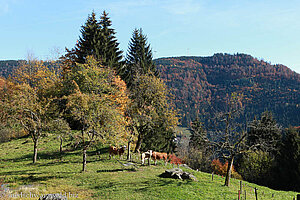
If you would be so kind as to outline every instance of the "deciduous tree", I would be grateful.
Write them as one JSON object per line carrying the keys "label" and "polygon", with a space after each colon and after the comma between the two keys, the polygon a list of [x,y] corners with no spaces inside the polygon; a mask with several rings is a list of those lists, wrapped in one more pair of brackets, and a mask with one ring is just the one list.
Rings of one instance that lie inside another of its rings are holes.
{"label": "deciduous tree", "polygon": [[86,150],[97,141],[107,144],[116,144],[125,143],[128,138],[128,133],[126,127],[129,125],[125,115],[126,108],[129,101],[126,91],[126,85],[120,78],[115,75],[114,71],[109,68],[101,66],[100,63],[91,57],[88,58],[85,64],[77,64],[66,77],[64,86],[70,90],[70,94],[65,97],[67,101],[67,107],[70,111],[71,116],[80,123],[80,137],[83,154],[83,166],[82,171],[86,171]]}
{"label": "deciduous tree", "polygon": [[16,87],[11,94],[6,93],[7,97],[5,103],[10,107],[9,112],[10,116],[15,118],[22,126],[26,132],[30,135],[32,139],[34,144],[33,153],[33,164],[37,161],[38,142],[41,136],[42,130],[46,128],[47,124],[50,120],[48,111],[50,104],[53,99],[47,93],[51,87],[53,87],[58,78],[57,74],[53,71],[49,70],[43,63],[42,61],[33,60],[29,60],[19,67],[13,74],[11,79],[16,85]]}
{"label": "deciduous tree", "polygon": [[135,151],[137,152],[143,146],[143,150],[147,149],[171,151],[174,147],[173,144],[173,140],[175,136],[174,129],[178,123],[177,112],[172,106],[171,101],[170,94],[165,84],[161,79],[156,77],[152,74],[140,75],[135,81],[134,86],[131,90],[131,95],[132,103],[130,109],[132,118],[136,120],[136,128],[138,132],[138,138]]}
{"label": "deciduous tree", "polygon": [[[237,123],[238,119],[243,111],[243,106],[242,102],[243,96],[242,94],[233,93],[227,100],[227,107],[225,112],[217,113],[216,121],[215,121],[214,127],[209,131],[213,133],[213,137],[210,137],[210,139],[203,138],[206,142],[210,144],[216,151],[218,157],[222,158],[228,161],[228,165],[227,172],[225,180],[225,186],[229,186],[233,163],[237,155],[244,154],[260,148],[265,145],[269,146],[269,148],[273,148],[276,143],[273,141],[268,141],[268,138],[265,138],[257,132],[248,132],[248,126],[247,122],[243,123]],[[247,142],[250,136],[259,139],[251,143]]]}

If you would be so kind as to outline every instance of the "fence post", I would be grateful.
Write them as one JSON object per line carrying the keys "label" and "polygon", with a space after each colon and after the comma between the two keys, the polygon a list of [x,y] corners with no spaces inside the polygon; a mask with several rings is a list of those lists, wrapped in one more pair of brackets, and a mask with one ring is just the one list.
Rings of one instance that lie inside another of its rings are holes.
{"label": "fence post", "polygon": [[214,172],[212,172],[212,182],[214,178]]}
{"label": "fence post", "polygon": [[242,190],[243,192],[242,185],[242,181],[240,181],[240,191],[241,195],[243,193]]}
{"label": "fence post", "polygon": [[238,200],[240,200],[241,195],[241,191],[239,189],[238,194]]}
{"label": "fence post", "polygon": [[258,200],[257,190],[259,189],[255,188],[254,187],[255,192],[255,196],[256,200]]}
{"label": "fence post", "polygon": [[245,200],[246,200],[246,190],[244,191],[245,195]]}

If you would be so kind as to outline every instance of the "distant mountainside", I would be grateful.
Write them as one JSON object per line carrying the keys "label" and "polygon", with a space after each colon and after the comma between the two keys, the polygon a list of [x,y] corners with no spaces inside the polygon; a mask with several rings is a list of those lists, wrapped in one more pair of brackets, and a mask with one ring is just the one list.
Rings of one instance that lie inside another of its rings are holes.
{"label": "distant mountainside", "polygon": [[[226,96],[234,92],[243,93],[245,102],[244,103],[248,119],[252,120],[255,115],[259,116],[263,111],[268,110],[273,112],[276,119],[280,124],[286,127],[290,125],[295,126],[300,126],[300,75],[283,65],[274,65],[245,54],[237,54],[233,55],[220,53],[209,57],[179,57],[161,58],[154,60],[161,74],[161,76],[172,91],[174,95],[174,102],[176,106],[180,111],[182,125],[188,127],[190,122],[199,116],[205,123],[215,113],[224,109]],[[0,76],[7,77],[11,74],[12,70],[19,65],[21,61],[12,61],[0,61]],[[49,67],[55,67],[56,65],[49,63]]]}
{"label": "distant mountainside", "polygon": [[0,61],[0,76],[7,78],[12,72],[14,68],[18,67],[23,60],[9,60],[5,61]]}
{"label": "distant mountainside", "polygon": [[243,93],[245,102],[244,103],[248,119],[252,120],[255,115],[259,117],[261,113],[266,110],[272,111],[277,121],[284,126],[295,125],[300,125],[300,75],[283,65],[273,65],[245,54],[237,54],[233,55],[225,54],[216,54],[209,57],[179,57],[161,58],[154,60],[161,73],[161,76],[173,92],[175,97],[174,101],[177,108],[180,109],[180,113],[182,118],[181,122],[183,126],[188,126],[188,124],[198,116],[207,122],[207,119],[212,116],[215,112],[220,111],[224,108],[226,96],[234,92]]}

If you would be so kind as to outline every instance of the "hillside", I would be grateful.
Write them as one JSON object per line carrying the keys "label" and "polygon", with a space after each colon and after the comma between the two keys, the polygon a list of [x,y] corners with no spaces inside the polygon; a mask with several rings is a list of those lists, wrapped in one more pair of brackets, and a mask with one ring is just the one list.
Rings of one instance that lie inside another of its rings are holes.
{"label": "hillside", "polygon": [[[135,157],[137,168],[135,171],[132,167],[123,167],[114,159],[109,160],[105,148],[102,149],[101,160],[95,153],[95,148],[88,151],[87,173],[81,173],[82,161],[81,150],[73,150],[65,146],[62,159],[60,161],[59,148],[59,142],[56,135],[49,135],[41,140],[39,144],[38,160],[36,164],[32,164],[32,148],[33,144],[30,138],[23,138],[0,144],[0,156],[1,160],[0,165],[0,181],[1,185],[0,194],[0,200],[2,195],[10,195],[16,199],[37,199],[39,195],[51,193],[61,193],[69,197],[75,197],[67,199],[80,199],[84,200],[93,199],[206,199],[213,199],[217,200],[232,199],[238,199],[239,180],[232,179],[230,188],[223,186],[225,178],[215,175],[213,182],[210,174],[189,170],[182,167],[183,170],[193,173],[197,178],[199,182],[194,182],[160,178],[158,175],[168,168],[173,168],[169,163],[166,167],[161,161],[157,166],[141,166],[140,161]],[[296,196],[296,192],[291,192],[277,191],[250,183],[243,181],[244,191],[246,191],[247,199],[255,199],[253,188],[258,187],[258,199],[267,200],[273,199],[280,200],[289,200]],[[4,199],[10,199],[5,196]]]}
{"label": "hillside", "polygon": [[161,73],[161,76],[174,93],[176,107],[180,109],[182,120],[181,122],[183,126],[188,126],[189,122],[199,116],[206,120],[216,112],[224,109],[224,103],[226,96],[234,92],[244,93],[244,103],[248,119],[253,119],[254,115],[259,115],[266,110],[272,111],[277,121],[284,126],[295,125],[299,125],[300,121],[300,75],[294,72],[284,65],[273,65],[245,54],[238,54],[234,55],[224,54],[216,54],[209,57],[176,57],[155,59],[155,61]]}
{"label": "hillside", "polygon": [[[176,107],[180,110],[182,126],[188,127],[191,120],[194,120],[197,116],[206,122],[217,112],[224,110],[224,103],[226,96],[234,92],[244,93],[244,103],[248,119],[252,119],[256,115],[260,115],[263,111],[268,110],[273,112],[276,119],[280,124],[286,127],[290,125],[299,126],[300,122],[300,75],[283,65],[274,65],[245,54],[240,54],[232,55],[219,53],[209,57],[179,57],[161,58],[154,60],[161,74],[161,76],[174,94],[174,100]],[[11,74],[13,68],[17,67],[21,61],[0,61],[0,76],[7,77]],[[49,67],[56,68],[58,63],[48,63]]]}
{"label": "hillside", "polygon": [[21,60],[8,60],[6,61],[0,61],[0,76],[7,78],[12,72],[14,68],[15,68],[23,61]]}

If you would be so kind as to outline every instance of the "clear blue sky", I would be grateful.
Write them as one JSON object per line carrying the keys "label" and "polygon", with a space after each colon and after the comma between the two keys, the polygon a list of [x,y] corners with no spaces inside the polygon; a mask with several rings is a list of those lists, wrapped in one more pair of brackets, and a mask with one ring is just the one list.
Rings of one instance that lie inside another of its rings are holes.
{"label": "clear blue sky", "polygon": [[0,0],[0,46],[0,60],[17,59],[25,59],[28,52],[34,53],[40,60],[55,57],[55,49],[59,49],[63,52],[65,47],[72,48],[80,34],[80,28],[85,22],[89,14],[94,10],[99,18],[104,9],[106,10],[111,18],[113,27],[116,30],[121,49],[125,51],[134,28],[143,28],[153,49],[155,58],[163,57],[189,55],[200,56],[208,56],[217,53],[246,53],[274,64],[278,63],[286,65],[300,74],[300,1],[296,0],[127,0],[4,0]]}

